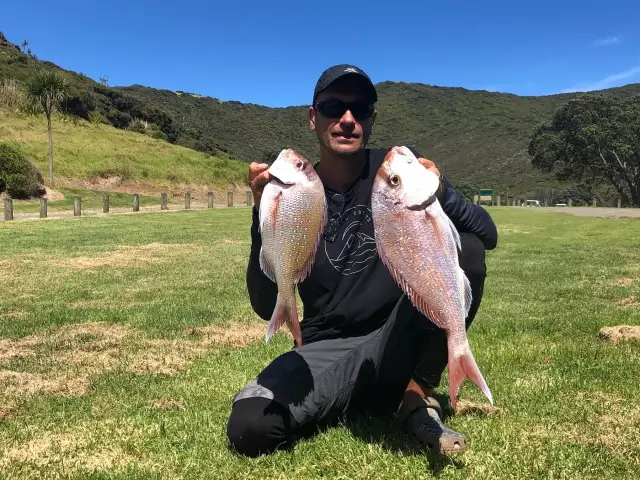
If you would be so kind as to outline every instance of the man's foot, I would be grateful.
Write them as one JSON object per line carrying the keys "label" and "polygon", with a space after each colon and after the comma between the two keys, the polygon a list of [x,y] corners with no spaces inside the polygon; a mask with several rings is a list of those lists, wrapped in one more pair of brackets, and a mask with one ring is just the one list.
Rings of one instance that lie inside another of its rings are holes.
{"label": "man's foot", "polygon": [[446,427],[442,421],[442,410],[440,404],[432,397],[424,398],[416,394],[406,393],[398,413],[398,417],[403,431],[417,440],[424,445],[433,450],[438,450],[443,454],[462,453],[467,449],[467,440],[463,435]]}

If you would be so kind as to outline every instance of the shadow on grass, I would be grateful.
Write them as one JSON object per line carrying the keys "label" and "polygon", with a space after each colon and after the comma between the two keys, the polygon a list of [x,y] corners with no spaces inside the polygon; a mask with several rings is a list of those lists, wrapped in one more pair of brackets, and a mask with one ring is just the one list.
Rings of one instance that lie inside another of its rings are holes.
{"label": "shadow on grass", "polygon": [[[388,414],[355,412],[329,423],[305,425],[287,444],[280,444],[276,450],[287,452],[293,451],[296,445],[301,442],[312,441],[318,435],[323,433],[332,428],[342,427],[348,429],[354,437],[365,443],[378,445],[388,452],[405,456],[417,456],[427,459],[427,469],[436,477],[444,468],[452,466],[457,469],[465,469],[464,456],[453,455],[449,456],[430,450],[409,436],[402,432],[395,416]],[[447,405],[447,397],[437,396],[442,406]],[[451,410],[444,407],[444,412],[445,419],[450,416]],[[235,455],[241,455],[230,447],[230,452]],[[262,454],[269,454],[269,451]]]}

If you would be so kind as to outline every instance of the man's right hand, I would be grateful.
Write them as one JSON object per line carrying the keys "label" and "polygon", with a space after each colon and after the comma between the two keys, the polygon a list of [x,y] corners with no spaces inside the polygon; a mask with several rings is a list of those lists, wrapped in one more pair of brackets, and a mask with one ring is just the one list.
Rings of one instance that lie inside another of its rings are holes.
{"label": "man's right hand", "polygon": [[270,181],[271,177],[268,171],[269,165],[265,163],[260,163],[252,162],[249,166],[249,174],[248,181],[252,192],[256,210],[259,211],[260,205],[260,201],[265,185]]}

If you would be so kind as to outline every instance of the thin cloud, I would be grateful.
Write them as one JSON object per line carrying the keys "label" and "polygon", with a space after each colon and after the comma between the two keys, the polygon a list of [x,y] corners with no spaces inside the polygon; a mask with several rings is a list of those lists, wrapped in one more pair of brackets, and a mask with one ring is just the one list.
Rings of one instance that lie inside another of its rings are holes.
{"label": "thin cloud", "polygon": [[617,36],[611,36],[605,38],[596,40],[594,43],[595,46],[609,46],[614,45],[620,43],[621,39]]}
{"label": "thin cloud", "polygon": [[563,90],[562,93],[583,92],[588,91],[601,90],[612,87],[617,86],[621,80],[628,80],[636,77],[640,77],[640,66],[637,66],[626,71],[611,75],[601,80],[591,83],[584,84],[586,83],[579,84],[570,89]]}

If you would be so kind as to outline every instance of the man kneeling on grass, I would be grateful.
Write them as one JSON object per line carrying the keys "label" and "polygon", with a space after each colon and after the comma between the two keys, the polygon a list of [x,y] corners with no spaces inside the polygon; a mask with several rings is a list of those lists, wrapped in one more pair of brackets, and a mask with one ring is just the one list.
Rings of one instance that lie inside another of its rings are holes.
{"label": "man kneeling on grass", "polygon": [[[227,431],[231,446],[244,455],[255,456],[289,445],[305,431],[329,424],[351,412],[394,413],[401,428],[425,445],[444,453],[463,452],[467,447],[466,437],[444,426],[442,419],[442,409],[433,396],[447,363],[446,335],[414,308],[394,281],[376,253],[370,201],[373,180],[388,150],[366,148],[376,117],[377,92],[368,76],[357,67],[340,65],[327,69],[317,82],[309,112],[310,125],[319,140],[320,159],[316,169],[325,187],[329,209],[329,221],[317,252],[313,271],[298,287],[305,311],[301,324],[303,347],[299,350],[295,348],[277,357],[234,398]],[[473,298],[466,324],[468,329],[480,305],[486,273],[485,250],[496,248],[498,231],[485,209],[464,200],[448,181],[441,176],[441,186],[436,196],[460,233],[462,250],[459,263],[471,282]],[[252,163],[250,167],[250,179],[255,203],[251,231],[252,242],[246,280],[252,307],[261,318],[269,320],[276,304],[277,286],[259,268],[260,239],[258,216],[261,193],[269,178],[268,165]],[[420,157],[421,164],[439,174],[433,162]]]}

